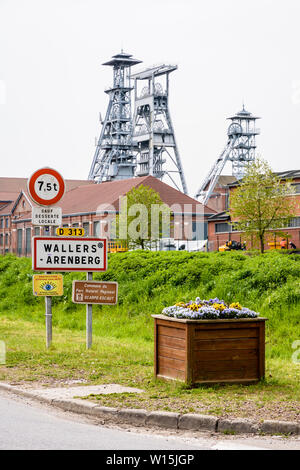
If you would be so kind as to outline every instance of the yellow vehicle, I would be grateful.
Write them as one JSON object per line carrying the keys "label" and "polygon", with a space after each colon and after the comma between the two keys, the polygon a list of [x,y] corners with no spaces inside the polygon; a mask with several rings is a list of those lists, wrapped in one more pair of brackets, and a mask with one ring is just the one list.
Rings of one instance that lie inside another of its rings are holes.
{"label": "yellow vehicle", "polygon": [[108,244],[108,251],[109,253],[126,252],[128,251],[128,246],[126,242],[122,241],[109,241]]}
{"label": "yellow vehicle", "polygon": [[246,248],[246,246],[245,241],[243,244],[234,240],[230,241],[228,241],[223,245],[219,247],[218,251],[221,252],[235,250],[245,250]]}

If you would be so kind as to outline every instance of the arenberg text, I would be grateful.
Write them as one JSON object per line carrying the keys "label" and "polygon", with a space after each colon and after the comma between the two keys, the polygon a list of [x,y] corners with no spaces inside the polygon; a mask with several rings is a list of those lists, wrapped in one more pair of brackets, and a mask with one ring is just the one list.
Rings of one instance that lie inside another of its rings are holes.
{"label": "arenberg text", "polygon": [[97,270],[103,270],[106,266],[106,258],[103,240],[92,239],[94,240],[81,239],[80,241],[76,240],[64,239],[52,241],[48,240],[36,239],[34,245],[35,254],[34,259],[34,269],[49,269],[53,268],[61,270],[65,269],[77,270],[91,268]]}

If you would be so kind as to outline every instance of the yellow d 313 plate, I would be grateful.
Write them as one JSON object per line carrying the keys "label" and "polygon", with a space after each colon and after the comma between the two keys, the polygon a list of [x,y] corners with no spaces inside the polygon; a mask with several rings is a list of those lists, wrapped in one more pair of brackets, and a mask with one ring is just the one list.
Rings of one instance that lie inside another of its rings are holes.
{"label": "yellow d 313 plate", "polygon": [[43,275],[33,275],[33,294],[37,296],[59,296],[63,295],[63,274],[45,274]]}
{"label": "yellow d 313 plate", "polygon": [[56,235],[61,236],[84,236],[85,232],[83,228],[73,227],[64,227],[62,228],[57,228],[56,231]]}

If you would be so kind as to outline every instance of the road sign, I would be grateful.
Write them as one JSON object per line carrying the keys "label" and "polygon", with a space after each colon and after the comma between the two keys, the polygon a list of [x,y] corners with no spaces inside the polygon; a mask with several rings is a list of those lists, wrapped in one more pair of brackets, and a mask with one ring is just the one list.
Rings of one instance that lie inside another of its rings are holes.
{"label": "road sign", "polygon": [[64,194],[65,190],[65,184],[64,180],[60,174],[55,170],[47,167],[38,170],[29,178],[28,183],[28,190],[29,194],[33,201],[42,206],[47,206],[55,204],[61,199]]}
{"label": "road sign", "polygon": [[91,272],[106,271],[107,267],[107,240],[102,238],[89,238],[43,237],[33,237],[33,247],[32,268],[36,271],[80,271]]}
{"label": "road sign", "polygon": [[59,236],[84,236],[85,230],[82,228],[69,227],[63,228],[60,227],[56,229],[56,234]]}
{"label": "road sign", "polygon": [[62,209],[59,207],[33,207],[32,210],[32,223],[33,225],[42,226],[54,226],[61,225],[62,221]]}
{"label": "road sign", "polygon": [[63,274],[45,274],[43,275],[33,275],[33,294],[37,296],[59,296],[63,295]]}
{"label": "road sign", "polygon": [[74,303],[97,304],[105,304],[112,305],[117,303],[118,287],[118,282],[87,281],[78,281],[74,280],[72,288],[72,300]]}

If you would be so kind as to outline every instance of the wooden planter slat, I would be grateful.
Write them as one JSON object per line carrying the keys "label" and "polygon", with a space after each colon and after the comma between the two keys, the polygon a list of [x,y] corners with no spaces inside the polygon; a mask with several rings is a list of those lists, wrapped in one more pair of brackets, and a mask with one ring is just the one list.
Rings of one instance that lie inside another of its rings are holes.
{"label": "wooden planter slat", "polygon": [[190,383],[211,383],[222,382],[235,383],[256,382],[263,378],[265,373],[265,318],[222,320],[189,320],[169,318],[162,315],[153,315],[155,322],[155,376],[180,380]]}

